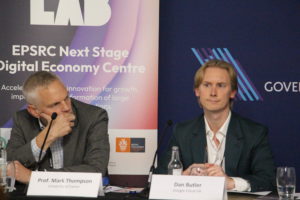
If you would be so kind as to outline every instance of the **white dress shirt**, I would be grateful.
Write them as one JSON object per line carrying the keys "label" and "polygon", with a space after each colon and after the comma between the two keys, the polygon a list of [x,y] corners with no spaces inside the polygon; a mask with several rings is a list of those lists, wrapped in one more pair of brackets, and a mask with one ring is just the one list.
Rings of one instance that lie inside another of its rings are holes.
{"label": "white dress shirt", "polygon": [[[51,153],[52,156],[50,166],[51,164],[54,169],[58,169],[63,168],[63,137],[59,138],[52,143],[50,147]],[[38,162],[39,156],[41,150],[37,145],[36,140],[36,136],[31,142],[31,149],[33,154],[36,161],[37,162]],[[42,124],[40,120],[39,119],[39,124],[42,131],[44,129],[44,125]],[[43,151],[42,150],[42,154],[41,158],[42,160],[46,153],[47,152]]]}
{"label": "white dress shirt", "polygon": [[[215,133],[217,138],[219,142],[219,145],[217,146],[213,139],[214,135],[213,131],[210,128],[207,120],[204,115],[207,144],[207,149],[208,163],[211,163],[216,164],[222,166],[222,167],[225,172],[225,159],[224,154],[225,150],[226,136],[231,116],[231,110],[226,120],[220,129]],[[251,190],[250,185],[248,181],[239,177],[230,177],[234,180],[235,186],[236,187],[232,190],[243,192],[241,191],[249,191]]]}

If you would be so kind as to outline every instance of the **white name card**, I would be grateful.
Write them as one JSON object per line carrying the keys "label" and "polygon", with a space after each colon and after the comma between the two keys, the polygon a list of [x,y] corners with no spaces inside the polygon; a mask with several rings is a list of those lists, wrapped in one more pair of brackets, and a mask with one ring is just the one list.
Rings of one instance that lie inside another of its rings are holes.
{"label": "white name card", "polygon": [[201,199],[206,200],[222,200],[228,196],[225,190],[224,191],[225,185],[225,177],[220,177],[198,176],[182,176],[160,175],[153,175],[152,180],[149,199],[163,199],[186,200],[197,200]]}
{"label": "white name card", "polygon": [[88,173],[66,172],[51,172],[33,171],[31,176],[27,193],[28,196],[59,196],[82,197],[97,197],[99,188],[102,190],[102,177],[101,173]]}

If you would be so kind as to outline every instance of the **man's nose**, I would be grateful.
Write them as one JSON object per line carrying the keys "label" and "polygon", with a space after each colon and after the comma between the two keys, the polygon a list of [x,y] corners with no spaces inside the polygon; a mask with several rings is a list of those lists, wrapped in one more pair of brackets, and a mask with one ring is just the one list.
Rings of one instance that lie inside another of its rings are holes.
{"label": "man's nose", "polygon": [[217,90],[216,86],[212,86],[211,89],[211,94],[209,95],[213,96],[216,96],[217,94]]}
{"label": "man's nose", "polygon": [[62,110],[63,112],[67,112],[71,110],[69,109],[71,109],[69,104],[65,101],[63,101],[62,104]]}

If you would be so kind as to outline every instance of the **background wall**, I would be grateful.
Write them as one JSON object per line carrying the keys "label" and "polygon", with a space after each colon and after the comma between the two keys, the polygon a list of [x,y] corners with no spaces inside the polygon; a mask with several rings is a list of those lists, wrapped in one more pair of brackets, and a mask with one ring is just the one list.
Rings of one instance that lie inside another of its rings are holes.
{"label": "background wall", "polygon": [[[170,119],[176,122],[192,119],[202,113],[196,101],[193,91],[193,77],[195,72],[201,65],[191,48],[198,50],[198,54],[205,58],[205,51],[210,56],[222,55],[217,48],[224,53],[225,47],[244,72],[240,73],[250,84],[243,89],[244,100],[240,94],[234,104],[234,111],[263,124],[269,127],[269,137],[275,160],[277,166],[293,166],[297,168],[298,180],[300,176],[299,119],[300,109],[300,70],[299,65],[300,43],[300,0],[263,0],[240,1],[232,0],[223,1],[213,0],[191,0],[187,1],[177,0],[170,1],[160,1],[160,31],[159,64],[159,132],[161,132],[166,121]],[[217,54],[209,53],[211,49],[217,50]],[[298,192],[300,181],[298,181]]]}

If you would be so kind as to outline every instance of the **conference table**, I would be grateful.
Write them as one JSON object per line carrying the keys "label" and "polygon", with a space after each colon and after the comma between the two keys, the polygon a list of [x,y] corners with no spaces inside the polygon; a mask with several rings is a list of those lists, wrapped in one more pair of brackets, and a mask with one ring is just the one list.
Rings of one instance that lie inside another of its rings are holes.
{"label": "conference table", "polygon": [[[139,194],[133,194],[117,193],[109,192],[111,193],[106,193],[104,197],[91,198],[73,197],[52,197],[32,196],[26,196],[23,191],[25,191],[21,188],[17,188],[17,190],[13,192],[8,194],[8,200],[70,200],[87,199],[108,200],[144,200],[148,199],[145,195]],[[259,198],[259,196],[255,195],[244,194],[234,193],[229,193],[228,196],[228,200],[254,200]],[[278,199],[278,198],[277,194],[273,193],[269,195],[268,195],[266,199]]]}
{"label": "conference table", "polygon": [[[69,200],[88,199],[107,200],[147,200],[148,198],[140,196],[139,194],[132,194],[112,193],[108,193],[103,197],[93,198],[65,197],[30,197],[23,195],[11,195],[10,193],[8,200]],[[254,200],[258,199],[258,196],[249,195],[233,194],[229,194],[228,196],[228,200]],[[267,199],[273,200],[278,199],[275,195],[273,198],[271,197]]]}

